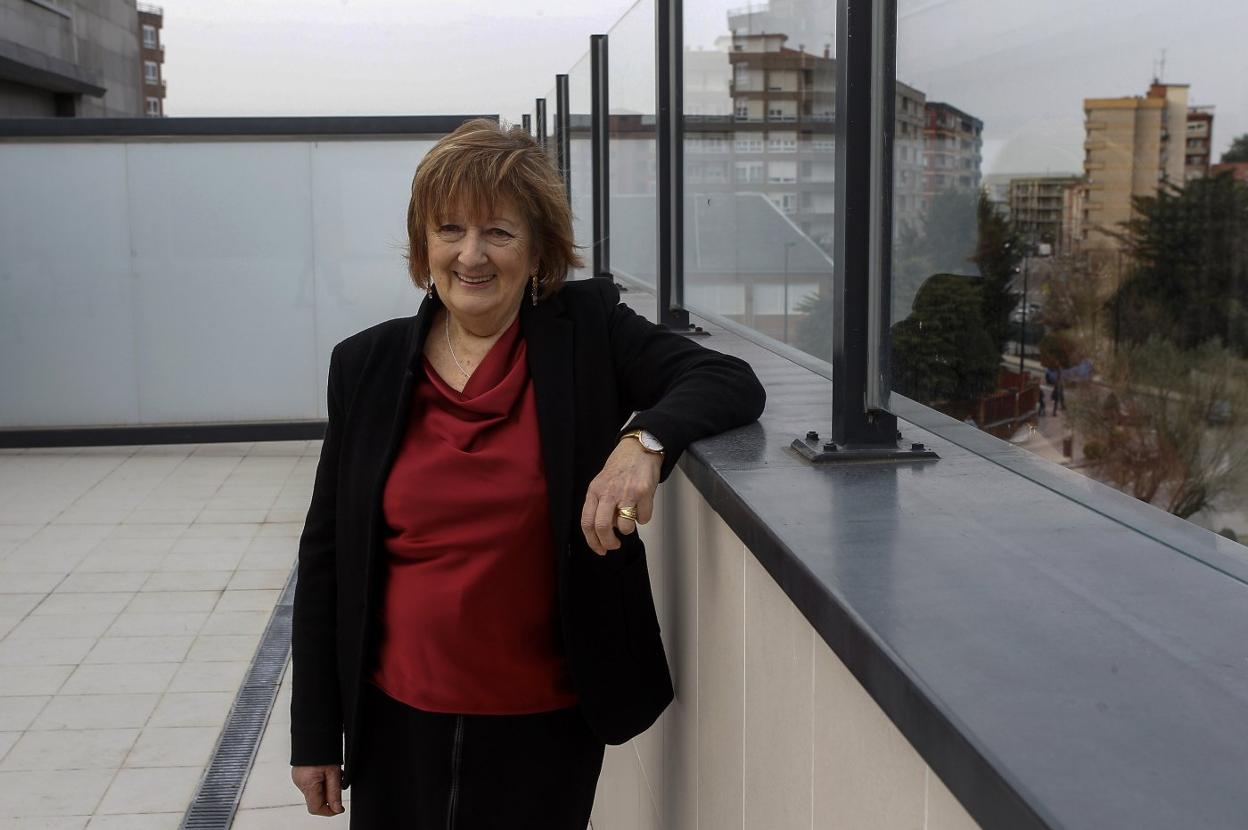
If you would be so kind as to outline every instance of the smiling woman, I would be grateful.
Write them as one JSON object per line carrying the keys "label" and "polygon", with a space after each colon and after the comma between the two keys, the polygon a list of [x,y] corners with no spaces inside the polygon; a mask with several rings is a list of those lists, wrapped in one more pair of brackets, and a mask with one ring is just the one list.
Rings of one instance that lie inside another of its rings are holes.
{"label": "smiling woman", "polygon": [[548,158],[526,132],[475,119],[442,140],[425,156],[415,176],[408,213],[410,277],[427,294],[417,316],[377,325],[338,344],[330,361],[327,430],[300,552],[293,625],[292,776],[314,815],[342,813],[341,788],[353,785],[352,828],[533,827],[582,829],[587,825],[606,743],[623,743],[650,726],[673,697],[638,527],[651,519],[655,490],[689,442],[753,421],[762,411],[764,393],[749,366],[647,322],[621,303],[612,280],[565,281],[579,264],[565,189]]}

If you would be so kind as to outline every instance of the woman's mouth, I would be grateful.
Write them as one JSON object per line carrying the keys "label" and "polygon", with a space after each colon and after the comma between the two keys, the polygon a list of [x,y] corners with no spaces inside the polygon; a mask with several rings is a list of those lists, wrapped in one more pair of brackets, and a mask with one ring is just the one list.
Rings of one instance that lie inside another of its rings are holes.
{"label": "woman's mouth", "polygon": [[481,275],[477,276],[460,274],[456,271],[455,275],[458,280],[470,286],[479,286],[487,283],[494,279],[496,275],[492,274]]}

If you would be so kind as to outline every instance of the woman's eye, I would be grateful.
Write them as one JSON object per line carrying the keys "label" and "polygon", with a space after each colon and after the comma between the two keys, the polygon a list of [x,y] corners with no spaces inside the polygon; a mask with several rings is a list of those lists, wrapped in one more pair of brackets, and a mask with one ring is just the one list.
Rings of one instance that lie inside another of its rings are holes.
{"label": "woman's eye", "polygon": [[448,234],[452,234],[462,232],[462,228],[460,226],[453,224],[444,224],[438,228],[439,233]]}
{"label": "woman's eye", "polygon": [[511,238],[512,234],[501,228],[491,228],[488,233],[493,237],[502,239]]}

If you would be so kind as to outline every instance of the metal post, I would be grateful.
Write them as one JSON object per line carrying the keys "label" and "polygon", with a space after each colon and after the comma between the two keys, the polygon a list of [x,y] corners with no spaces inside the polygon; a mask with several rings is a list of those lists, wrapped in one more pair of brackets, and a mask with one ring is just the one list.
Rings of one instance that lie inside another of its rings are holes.
{"label": "metal post", "polygon": [[523,129],[532,136],[532,116],[527,113],[521,115],[521,124]]}
{"label": "metal post", "polygon": [[546,99],[542,98],[537,98],[535,104],[536,113],[535,116],[535,125],[536,129],[535,136],[537,143],[541,146],[543,150],[547,150],[546,142],[547,140],[547,122]]}
{"label": "metal post", "polygon": [[787,242],[784,244],[783,299],[783,311],[784,317],[783,340],[787,345],[789,342],[789,254],[791,249],[796,246],[797,242]]}
{"label": "metal post", "polygon": [[837,76],[835,216],[832,340],[832,440],[823,444],[815,430],[792,442],[792,448],[816,462],[859,459],[904,460],[935,457],[934,453],[917,443],[904,450],[898,449],[897,418],[884,408],[890,387],[886,333],[889,325],[892,167],[891,151],[894,129],[896,0],[839,0],[837,12]]}
{"label": "metal post", "polygon": [[604,34],[591,36],[591,164],[593,216],[592,223],[592,276],[611,278],[609,249],[609,131],[608,36]]}
{"label": "metal post", "polygon": [[[1026,344],[1026,328],[1028,307],[1027,307],[1029,263],[1029,248],[1025,248],[1023,255],[1023,289],[1019,357],[1019,373],[1021,377],[1025,373],[1024,360]],[[1020,386],[1022,381],[1020,376]]]}
{"label": "metal post", "polygon": [[659,256],[657,281],[659,322],[674,330],[690,330],[688,313],[683,307],[683,132],[682,4],[681,0],[656,0],[656,146],[658,203],[657,218],[657,240]]}
{"label": "metal post", "polygon": [[555,137],[557,168],[565,186],[565,191],[570,206],[572,197],[570,173],[570,121],[569,76],[565,74],[556,74],[556,102]]}

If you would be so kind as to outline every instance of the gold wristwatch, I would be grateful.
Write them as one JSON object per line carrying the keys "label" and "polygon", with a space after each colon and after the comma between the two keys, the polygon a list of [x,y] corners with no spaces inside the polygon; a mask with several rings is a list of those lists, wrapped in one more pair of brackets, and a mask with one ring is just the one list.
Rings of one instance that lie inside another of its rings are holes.
{"label": "gold wristwatch", "polygon": [[621,435],[621,440],[628,438],[635,438],[646,452],[662,456],[664,453],[664,448],[661,442],[652,434],[645,430],[634,430]]}

